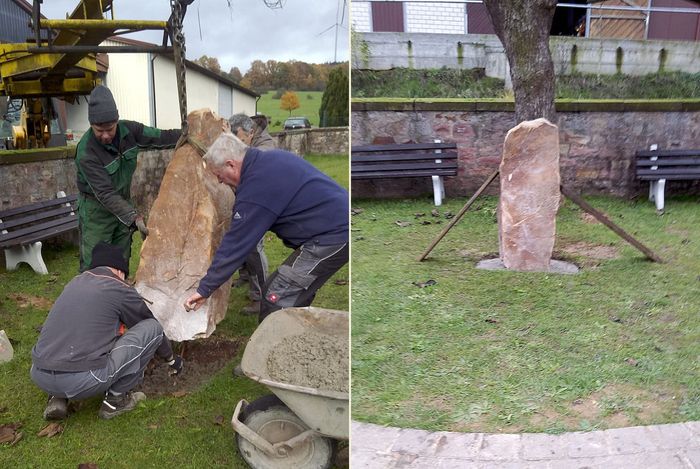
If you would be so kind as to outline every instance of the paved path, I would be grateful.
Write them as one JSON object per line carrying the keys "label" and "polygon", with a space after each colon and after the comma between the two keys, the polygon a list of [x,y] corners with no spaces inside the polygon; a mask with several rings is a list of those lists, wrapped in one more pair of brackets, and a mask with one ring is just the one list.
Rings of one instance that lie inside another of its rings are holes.
{"label": "paved path", "polygon": [[415,468],[458,468],[519,469],[523,468],[552,469],[635,469],[700,469],[700,422],[633,427],[589,432],[576,432],[553,435],[540,433],[522,434],[501,434],[436,432],[380,426],[352,421],[350,465],[352,469]]}

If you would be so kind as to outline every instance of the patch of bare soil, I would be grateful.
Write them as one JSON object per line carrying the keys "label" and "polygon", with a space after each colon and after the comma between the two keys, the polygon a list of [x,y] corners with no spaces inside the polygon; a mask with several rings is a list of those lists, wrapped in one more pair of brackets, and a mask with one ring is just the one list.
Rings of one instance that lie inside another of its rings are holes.
{"label": "patch of bare soil", "polygon": [[29,295],[19,293],[7,294],[5,298],[11,300],[17,303],[18,307],[23,309],[31,306],[32,307],[38,309],[44,309],[49,310],[53,304],[50,300],[46,298]]}
{"label": "patch of bare soil", "polygon": [[680,394],[667,389],[646,390],[627,384],[612,384],[585,397],[577,399],[567,405],[566,410],[562,413],[550,408],[541,409],[533,415],[530,421],[531,426],[540,427],[549,427],[554,425],[572,430],[580,429],[581,422],[585,421],[603,428],[619,428],[633,425],[650,424],[663,418],[663,415],[674,410],[678,406]]}
{"label": "patch of bare soil", "polygon": [[606,260],[618,258],[620,255],[618,247],[612,246],[601,245],[583,242],[577,242],[562,247],[561,250],[568,254],[581,256],[597,260]]}
{"label": "patch of bare soil", "polygon": [[232,340],[213,336],[206,339],[202,339],[186,342],[184,353],[184,369],[180,376],[170,376],[168,372],[170,369],[167,364],[157,358],[150,362],[144,374],[144,381],[137,389],[145,393],[148,397],[170,395],[178,397],[183,396],[197,389],[232,360],[242,345],[242,339]]}
{"label": "patch of bare soil", "polygon": [[580,215],[581,220],[586,223],[591,224],[599,223],[599,221],[592,215],[587,212],[583,211],[582,211]]}

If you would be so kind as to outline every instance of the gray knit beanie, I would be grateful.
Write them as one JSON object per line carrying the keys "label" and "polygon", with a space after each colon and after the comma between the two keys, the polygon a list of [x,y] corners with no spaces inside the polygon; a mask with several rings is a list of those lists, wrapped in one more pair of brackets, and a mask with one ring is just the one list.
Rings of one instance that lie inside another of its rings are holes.
{"label": "gray knit beanie", "polygon": [[88,119],[90,124],[98,124],[109,123],[118,121],[119,117],[118,111],[111,91],[105,86],[99,85],[93,89],[90,95],[88,111]]}

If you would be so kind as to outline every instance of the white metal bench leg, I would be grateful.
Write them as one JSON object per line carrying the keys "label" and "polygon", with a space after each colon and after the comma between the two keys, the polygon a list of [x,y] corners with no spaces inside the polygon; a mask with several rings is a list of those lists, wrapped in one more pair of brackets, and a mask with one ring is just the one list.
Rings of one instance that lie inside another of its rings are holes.
{"label": "white metal bench leg", "polygon": [[663,212],[665,203],[665,197],[664,193],[666,180],[665,179],[661,179],[656,182],[655,186],[654,195],[654,201],[656,205],[657,212]]}
{"label": "white metal bench leg", "polygon": [[40,274],[48,274],[48,271],[41,254],[42,242],[35,242],[30,245],[24,246],[15,246],[4,249],[7,271],[16,270],[18,263],[25,262],[31,266],[34,271]]}
{"label": "white metal bench leg", "polygon": [[652,202],[656,201],[655,200],[656,182],[658,181],[650,181],[649,189],[649,193],[648,200]]}
{"label": "white metal bench leg", "polygon": [[434,202],[435,206],[440,206],[445,195],[444,186],[443,181],[441,176],[430,176],[432,177],[434,196]]}

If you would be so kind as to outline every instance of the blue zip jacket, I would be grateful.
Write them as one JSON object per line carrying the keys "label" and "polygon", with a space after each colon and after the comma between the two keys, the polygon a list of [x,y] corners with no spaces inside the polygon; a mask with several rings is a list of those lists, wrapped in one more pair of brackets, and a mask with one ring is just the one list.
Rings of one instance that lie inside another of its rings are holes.
{"label": "blue zip jacket", "polygon": [[329,177],[298,156],[282,150],[262,151],[252,147],[247,150],[242,167],[240,180],[232,213],[231,225],[215,254],[207,273],[200,281],[197,292],[204,297],[208,297],[232,276],[268,230],[274,232],[287,246],[295,249],[304,244],[311,242],[321,245],[334,245],[347,243],[349,236],[348,230],[349,202],[348,193]]}

